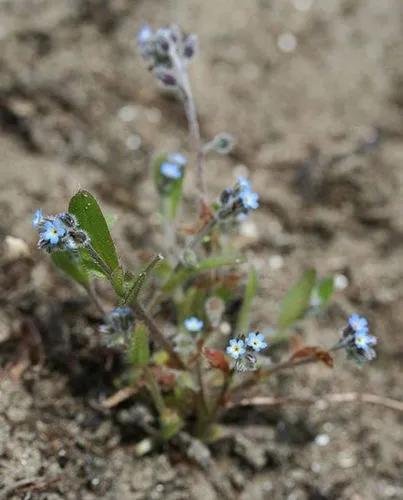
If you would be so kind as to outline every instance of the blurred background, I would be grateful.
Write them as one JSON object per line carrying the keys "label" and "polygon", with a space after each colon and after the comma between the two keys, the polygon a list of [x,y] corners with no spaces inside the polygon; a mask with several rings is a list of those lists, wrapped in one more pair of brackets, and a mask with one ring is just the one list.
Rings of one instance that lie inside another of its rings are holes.
{"label": "blurred background", "polygon": [[[111,413],[97,411],[95,402],[105,374],[95,356],[82,348],[79,332],[86,332],[90,338],[98,319],[81,292],[53,270],[48,260],[36,250],[30,217],[38,207],[53,214],[64,210],[72,194],[80,187],[90,190],[117,219],[113,231],[126,264],[136,265],[142,252],[155,250],[161,244],[156,199],[147,164],[157,150],[188,152],[186,121],[179,103],[159,92],[136,51],[136,32],[145,21],[155,27],[174,22],[199,36],[200,52],[190,68],[203,136],[206,140],[225,130],[235,136],[238,144],[229,157],[212,157],[207,164],[207,179],[211,200],[239,174],[250,176],[261,198],[261,208],[243,225],[239,243],[259,271],[260,291],[254,306],[254,326],[270,327],[284,292],[306,267],[313,266],[323,275],[335,274],[338,291],[332,304],[323,316],[308,321],[300,330],[309,343],[333,344],[348,314],[356,311],[368,317],[374,334],[379,338],[378,359],[362,371],[339,355],[333,371],[321,366],[306,367],[270,383],[266,390],[269,395],[324,395],[330,392],[362,391],[402,399],[403,351],[403,190],[403,3],[399,0],[208,0],[200,1],[114,0],[0,0],[0,358],[0,483],[8,487],[23,478],[38,478],[35,484],[13,489],[10,498],[93,499],[213,499],[222,497],[206,475],[170,452],[137,459],[132,448],[137,438],[133,406]],[[232,422],[233,440],[213,451],[219,473],[231,487],[235,498],[307,500],[403,498],[403,435],[401,415],[378,407],[348,405],[293,407],[244,413]],[[184,223],[196,216],[191,171],[187,178]]]}

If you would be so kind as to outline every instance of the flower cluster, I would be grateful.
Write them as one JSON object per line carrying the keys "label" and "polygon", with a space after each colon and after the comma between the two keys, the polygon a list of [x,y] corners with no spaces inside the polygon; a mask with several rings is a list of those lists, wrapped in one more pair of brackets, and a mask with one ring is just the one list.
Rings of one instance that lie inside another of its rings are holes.
{"label": "flower cluster", "polygon": [[100,328],[100,332],[106,336],[105,341],[106,345],[110,347],[116,346],[127,345],[130,339],[134,326],[135,318],[132,309],[128,307],[116,307],[109,313],[105,319],[105,323]]}
{"label": "flower cluster", "polygon": [[254,353],[259,352],[268,346],[263,335],[256,331],[249,333],[246,339],[238,338],[234,338],[229,341],[229,345],[227,346],[226,351],[232,358],[236,360],[235,367],[236,371],[247,371],[256,369],[256,364],[257,360]]}
{"label": "flower cluster", "polygon": [[250,211],[258,208],[259,204],[259,195],[252,190],[250,181],[244,177],[239,177],[234,187],[226,189],[221,193],[219,203],[220,201],[220,207],[218,213],[219,219],[227,219],[231,217],[242,215],[247,215]]}
{"label": "flower cluster", "polygon": [[377,343],[377,340],[375,336],[369,334],[369,328],[367,319],[357,314],[350,315],[348,322],[348,325],[343,331],[342,335],[341,346],[345,348],[348,356],[355,360],[358,364],[362,364],[375,358],[377,354],[373,348]]}
{"label": "flower cluster", "polygon": [[62,250],[75,251],[80,247],[89,243],[89,238],[85,231],[79,229],[76,218],[68,212],[64,212],[55,216],[44,216],[43,212],[39,209],[35,213],[32,220],[32,225],[38,232],[39,236],[38,247],[49,253]]}
{"label": "flower cluster", "polygon": [[149,65],[157,79],[162,82],[165,86],[173,88],[181,86],[181,77],[177,73],[177,61],[172,60],[175,58],[185,67],[194,56],[197,48],[197,37],[192,34],[185,34],[175,25],[163,28],[153,31],[150,26],[144,25],[137,34],[137,41],[140,52],[143,58]]}

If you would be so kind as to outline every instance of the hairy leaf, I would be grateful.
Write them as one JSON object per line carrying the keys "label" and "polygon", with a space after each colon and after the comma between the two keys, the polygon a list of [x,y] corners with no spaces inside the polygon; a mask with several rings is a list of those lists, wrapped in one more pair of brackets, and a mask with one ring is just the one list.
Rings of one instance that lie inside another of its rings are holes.
{"label": "hairy leaf", "polygon": [[305,272],[295,285],[290,288],[283,300],[280,307],[280,312],[277,320],[279,328],[283,329],[287,328],[304,316],[310,305],[310,298],[312,290],[315,285],[316,275],[316,270],[310,269]]}
{"label": "hairy leaf", "polygon": [[131,346],[130,351],[130,360],[134,367],[139,368],[145,367],[148,363],[150,358],[149,341],[149,333],[147,327],[142,323],[138,323],[133,333]]}
{"label": "hairy leaf", "polygon": [[90,278],[88,273],[79,256],[76,256],[70,252],[64,252],[61,251],[57,252],[53,252],[51,257],[55,265],[76,282],[87,288],[90,282]]}
{"label": "hairy leaf", "polygon": [[69,212],[76,216],[80,226],[89,236],[93,247],[112,272],[119,266],[119,263],[115,247],[109,231],[107,223],[98,203],[91,193],[85,190],[81,190],[74,195],[70,201],[69,208]]}
{"label": "hairy leaf", "polygon": [[169,280],[163,287],[163,291],[166,293],[172,292],[175,288],[184,283],[188,280],[195,277],[199,274],[206,271],[226,266],[238,265],[245,262],[245,257],[241,256],[225,255],[220,255],[207,258],[202,260],[196,265],[190,268],[184,267],[179,269]]}
{"label": "hairy leaf", "polygon": [[257,275],[256,270],[252,267],[249,272],[243,300],[241,308],[238,315],[236,331],[239,333],[244,333],[248,330],[250,321],[250,312],[252,303],[257,291]]}

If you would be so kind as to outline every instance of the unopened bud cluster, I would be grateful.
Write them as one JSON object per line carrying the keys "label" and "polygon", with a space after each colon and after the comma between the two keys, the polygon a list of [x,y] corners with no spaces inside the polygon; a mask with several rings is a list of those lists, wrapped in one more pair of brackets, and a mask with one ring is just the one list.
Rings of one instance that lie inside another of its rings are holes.
{"label": "unopened bud cluster", "polygon": [[166,27],[153,31],[150,26],[146,25],[140,29],[137,36],[137,40],[140,52],[144,60],[148,63],[150,68],[157,79],[165,86],[173,88],[181,86],[181,77],[178,73],[178,62],[185,67],[194,56],[197,48],[197,37],[193,34],[186,34],[181,31],[180,28],[174,25]]}
{"label": "unopened bud cluster", "polygon": [[107,346],[111,347],[116,346],[128,345],[134,326],[135,318],[132,309],[128,307],[116,307],[109,313],[105,319],[105,323],[100,328],[100,332],[105,335],[104,340]]}

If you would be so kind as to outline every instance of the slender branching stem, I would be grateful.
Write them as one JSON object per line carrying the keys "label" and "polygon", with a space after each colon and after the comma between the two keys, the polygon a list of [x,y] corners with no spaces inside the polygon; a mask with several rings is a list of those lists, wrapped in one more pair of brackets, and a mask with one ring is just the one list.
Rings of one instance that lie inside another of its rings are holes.
{"label": "slender branching stem", "polygon": [[105,317],[106,313],[105,309],[100,301],[95,289],[94,284],[91,282],[89,285],[84,287],[88,294],[88,295],[101,315]]}
{"label": "slender branching stem", "polygon": [[[204,237],[208,235],[218,222],[218,218],[213,217],[194,237],[186,246],[182,253],[183,256],[189,250],[194,250],[198,244],[202,241]],[[151,312],[161,300],[164,295],[163,289],[165,285],[162,285],[160,289],[154,293],[149,302],[148,306],[148,310]],[[172,271],[164,283],[168,283],[173,277],[184,265],[183,261],[181,258],[177,263]]]}
{"label": "slender branching stem", "polygon": [[188,122],[189,131],[191,139],[192,148],[196,156],[196,164],[197,184],[200,194],[201,201],[205,203],[207,198],[204,171],[204,154],[196,108],[191,86],[188,75],[187,69],[178,53],[174,44],[170,44],[170,56],[182,95],[186,117]]}
{"label": "slender branching stem", "polygon": [[[318,362],[320,359],[313,354],[303,358],[293,358],[281,361],[268,368],[255,371],[251,377],[244,380],[234,388],[231,394],[231,399],[235,398],[235,400],[247,389],[252,387],[266,378],[278,372],[304,365]],[[345,342],[338,342],[330,348],[327,352],[333,352],[345,347]]]}
{"label": "slender branching stem", "polygon": [[161,393],[160,389],[156,380],[152,372],[149,367],[144,367],[144,377],[146,381],[147,387],[150,393],[156,408],[159,414],[161,415],[165,409],[165,403]]}
{"label": "slender branching stem", "polygon": [[150,332],[150,335],[159,346],[167,351],[171,359],[177,368],[185,369],[185,366],[182,360],[171,344],[160,329],[153,319],[149,315],[139,302],[134,303],[134,308],[139,319],[144,321]]}

